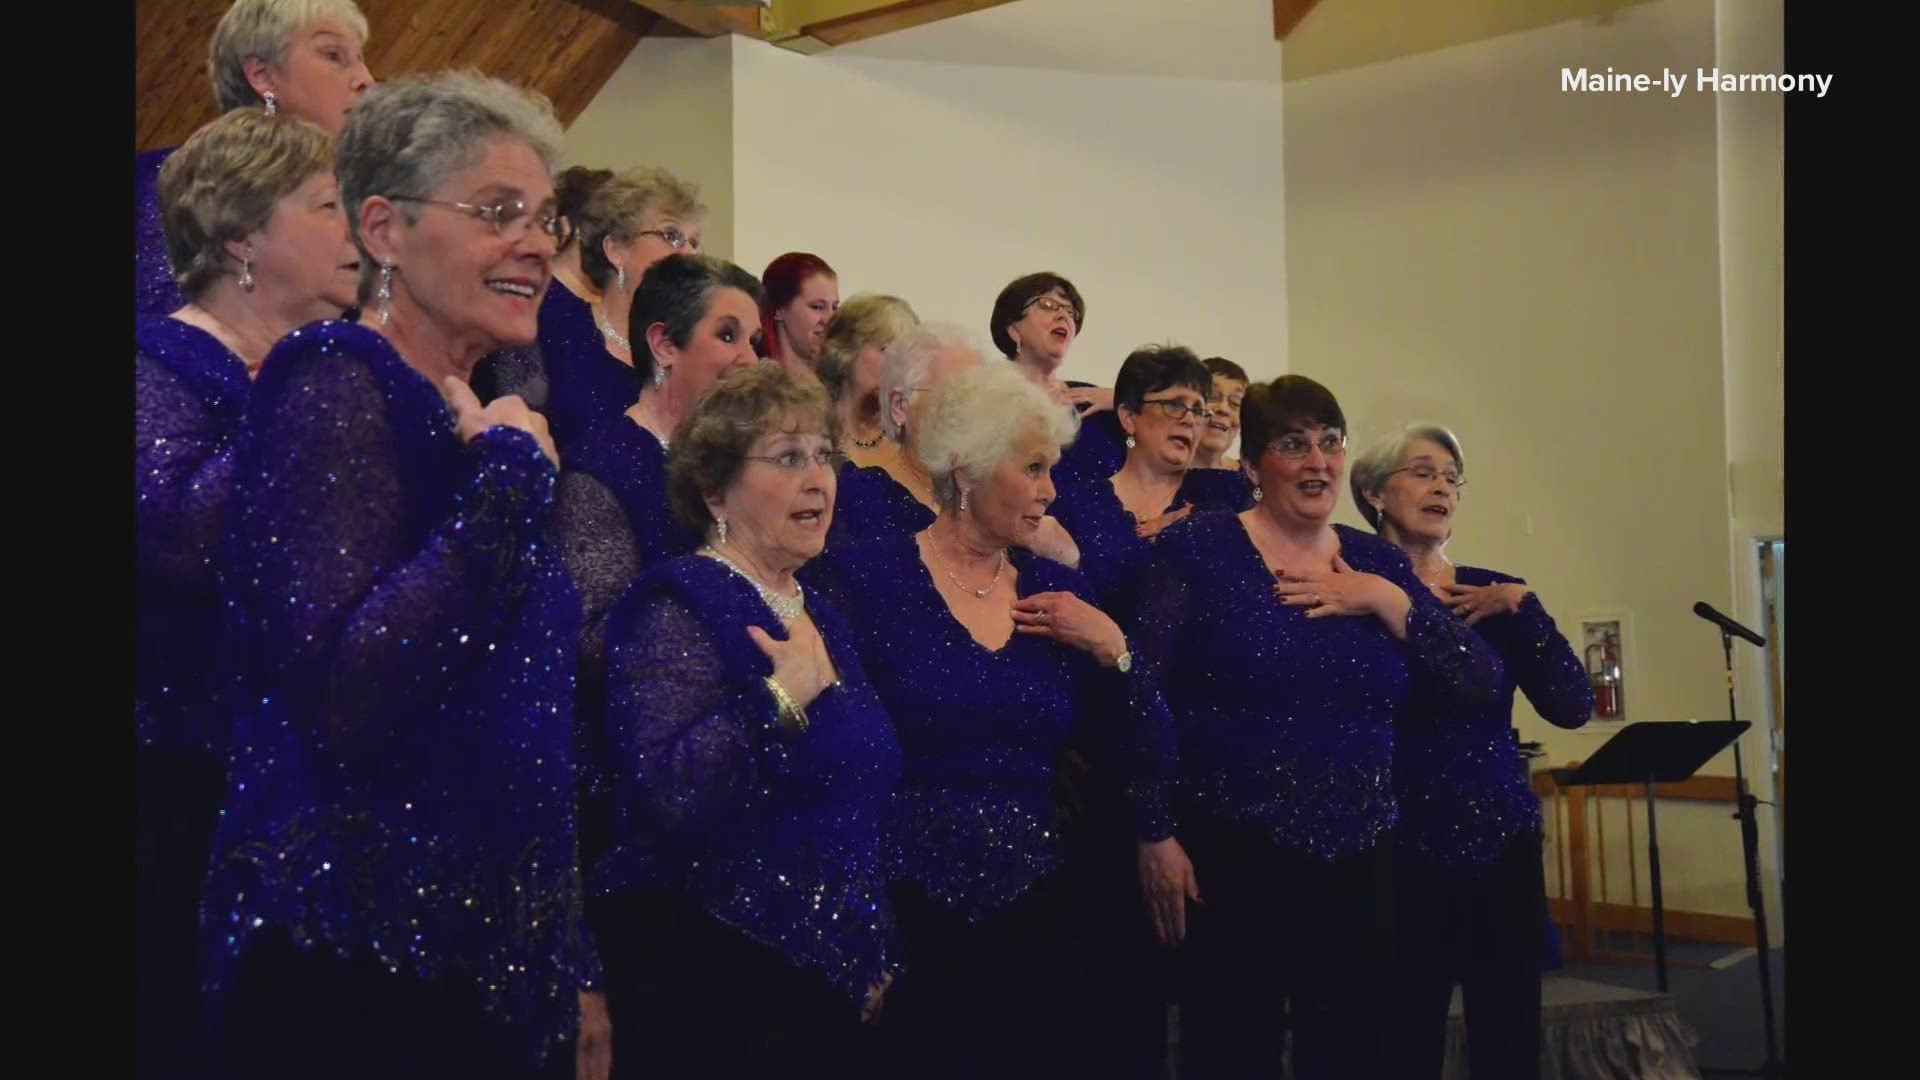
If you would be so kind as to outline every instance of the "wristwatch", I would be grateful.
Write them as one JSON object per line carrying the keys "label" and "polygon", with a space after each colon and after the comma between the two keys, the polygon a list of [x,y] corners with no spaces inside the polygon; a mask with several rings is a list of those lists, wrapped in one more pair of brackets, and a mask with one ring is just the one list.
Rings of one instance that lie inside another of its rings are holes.
{"label": "wristwatch", "polygon": [[1116,658],[1115,667],[1120,673],[1125,674],[1129,673],[1133,665],[1133,659],[1130,649],[1124,651]]}

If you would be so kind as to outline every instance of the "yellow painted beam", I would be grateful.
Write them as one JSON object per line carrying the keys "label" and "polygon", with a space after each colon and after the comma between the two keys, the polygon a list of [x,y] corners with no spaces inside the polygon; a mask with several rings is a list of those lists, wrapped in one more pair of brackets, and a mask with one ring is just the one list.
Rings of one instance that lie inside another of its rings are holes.
{"label": "yellow painted beam", "polygon": [[771,7],[762,11],[761,24],[769,41],[797,51],[810,53],[1013,2],[1009,0],[773,0]]}
{"label": "yellow painted beam", "polygon": [[[1448,0],[1444,3],[1409,3],[1405,0],[1327,0],[1318,4],[1292,0],[1275,0],[1276,37],[1284,39],[1284,78],[1291,81],[1429,52],[1578,19],[1608,19],[1649,0]],[[1283,7],[1300,15],[1291,27],[1282,28]]]}

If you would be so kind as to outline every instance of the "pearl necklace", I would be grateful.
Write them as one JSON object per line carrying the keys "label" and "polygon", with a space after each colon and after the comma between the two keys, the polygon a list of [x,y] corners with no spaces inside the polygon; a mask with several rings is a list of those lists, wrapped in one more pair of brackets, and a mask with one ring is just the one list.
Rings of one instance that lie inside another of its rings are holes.
{"label": "pearl necklace", "polygon": [[796,581],[794,595],[785,597],[764,585],[722,553],[709,544],[700,548],[700,554],[719,561],[750,584],[766,604],[785,623],[792,623],[804,613],[805,606],[804,587]]}

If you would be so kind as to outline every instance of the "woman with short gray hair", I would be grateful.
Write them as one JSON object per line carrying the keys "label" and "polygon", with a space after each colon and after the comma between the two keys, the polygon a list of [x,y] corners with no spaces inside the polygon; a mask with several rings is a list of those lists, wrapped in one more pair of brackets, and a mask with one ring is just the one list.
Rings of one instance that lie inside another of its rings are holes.
{"label": "woman with short gray hair", "polygon": [[595,961],[583,931],[575,823],[575,732],[570,718],[579,604],[547,539],[557,461],[543,421],[515,397],[480,406],[465,379],[486,351],[533,340],[538,299],[567,222],[555,212],[552,179],[561,131],[546,100],[472,73],[451,73],[400,80],[371,91],[349,118],[336,166],[362,268],[363,322],[318,322],[289,335],[267,358],[238,436],[223,578],[238,674],[231,779],[208,880],[209,980],[232,1074],[314,1077],[605,1075],[607,1026]]}
{"label": "woman with short gray hair", "polygon": [[[254,107],[312,122],[337,139],[355,102],[374,82],[361,53],[368,39],[368,22],[353,0],[236,0],[217,24],[210,44],[207,73],[221,111]],[[136,156],[136,240],[135,313],[164,315],[179,308],[185,300],[169,273],[156,186],[158,170],[173,150],[161,149]]]}
{"label": "woman with short gray hair", "polygon": [[[1125,695],[1132,658],[1120,628],[1094,605],[1092,585],[1079,572],[1026,550],[1055,496],[1049,472],[1074,432],[1071,417],[1011,365],[983,365],[976,362],[938,382],[911,413],[909,449],[927,467],[929,494],[940,509],[932,523],[919,532],[828,550],[818,580],[836,609],[850,616],[865,668],[899,733],[904,759],[894,898],[905,942],[904,972],[886,1007],[899,1058],[892,1072],[906,1076],[1056,1077],[1081,1075],[1086,1060],[1084,995],[1065,877],[1062,826],[1055,809],[1056,768],[1072,740],[1092,736],[1100,719]],[[1045,986],[1044,1007],[1008,986]]]}
{"label": "woman with short gray hair", "polygon": [[1398,725],[1394,748],[1395,833],[1395,1075],[1412,1078],[1441,1076],[1452,987],[1463,986],[1470,1074],[1507,1080],[1539,1077],[1542,955],[1548,918],[1542,862],[1542,817],[1511,732],[1516,688],[1544,719],[1560,728],[1580,728],[1592,715],[1592,690],[1581,662],[1525,580],[1496,571],[1452,563],[1446,555],[1465,484],[1463,451],[1455,434],[1439,424],[1414,424],[1373,444],[1352,466],[1351,485],[1357,507],[1381,536],[1408,554],[1416,576],[1498,654],[1505,671],[1493,701],[1466,703],[1415,694],[1415,715]]}
{"label": "woman with short gray hair", "polygon": [[168,246],[190,301],[170,315],[135,316],[136,703],[138,1048],[140,1059],[173,1076],[203,1073],[190,1042],[198,1024],[197,957],[201,885],[221,798],[226,750],[217,653],[206,645],[219,628],[221,608],[213,566],[233,475],[233,441],[248,396],[250,375],[285,333],[352,305],[358,267],[333,178],[334,139],[305,121],[242,110],[221,116],[195,132],[163,166],[159,183]]}

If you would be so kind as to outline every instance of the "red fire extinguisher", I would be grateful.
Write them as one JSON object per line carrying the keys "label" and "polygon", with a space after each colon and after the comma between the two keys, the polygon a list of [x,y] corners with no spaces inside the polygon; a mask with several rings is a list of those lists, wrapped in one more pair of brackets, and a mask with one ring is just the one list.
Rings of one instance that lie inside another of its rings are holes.
{"label": "red fire extinguisher", "polygon": [[1589,645],[1586,650],[1587,667],[1594,694],[1594,714],[1596,718],[1606,719],[1619,716],[1621,708],[1621,677],[1617,649],[1609,637]]}

